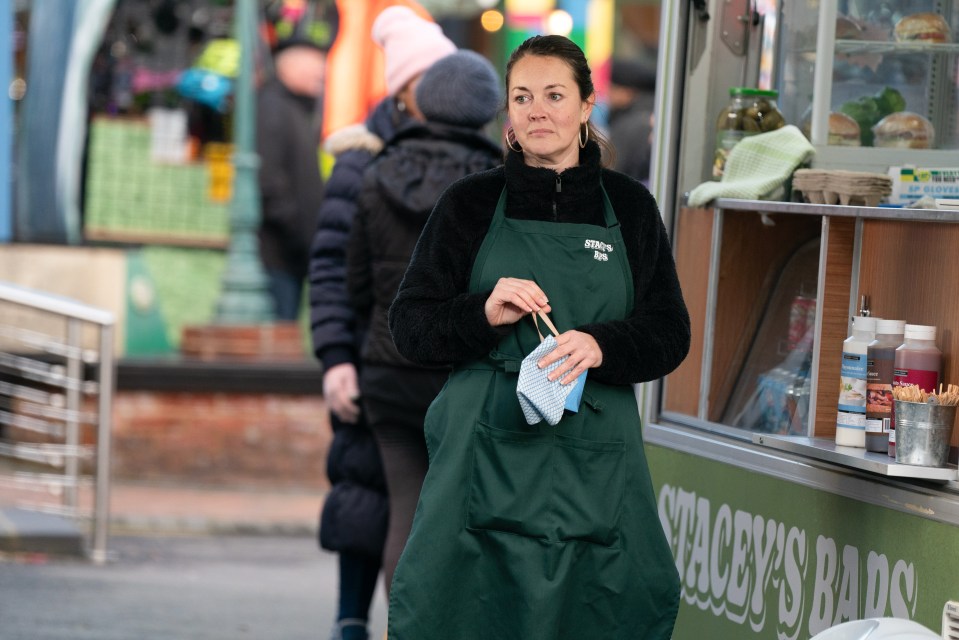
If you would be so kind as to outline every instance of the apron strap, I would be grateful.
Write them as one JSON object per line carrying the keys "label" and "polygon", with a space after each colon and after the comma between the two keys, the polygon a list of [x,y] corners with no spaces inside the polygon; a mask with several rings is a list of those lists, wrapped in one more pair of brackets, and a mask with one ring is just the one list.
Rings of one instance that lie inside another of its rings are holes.
{"label": "apron strap", "polygon": [[619,222],[601,179],[600,187],[603,199],[604,211],[604,218],[607,229],[611,229],[619,226]]}
{"label": "apron strap", "polygon": [[494,244],[491,240],[496,238],[505,217],[506,187],[504,186],[499,196],[486,238],[481,245],[478,254],[474,260],[470,278],[469,288],[469,292],[473,293],[478,292],[481,270],[476,268],[476,265],[483,265]]}
{"label": "apron strap", "polygon": [[531,315],[536,330],[541,342],[545,339],[541,331],[537,319],[537,315],[541,318],[552,333],[553,336],[558,336],[559,333],[552,321],[545,312],[540,310]]}

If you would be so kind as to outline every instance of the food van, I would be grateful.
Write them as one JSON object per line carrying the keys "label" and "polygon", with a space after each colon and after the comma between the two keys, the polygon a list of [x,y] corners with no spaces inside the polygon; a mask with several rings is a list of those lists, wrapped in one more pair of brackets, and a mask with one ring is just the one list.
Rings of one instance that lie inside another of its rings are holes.
{"label": "food van", "polygon": [[[942,381],[959,385],[959,213],[943,208],[889,207],[927,194],[927,201],[954,199],[959,153],[959,3],[955,0],[824,1],[820,0],[668,0],[663,3],[652,186],[671,234],[677,266],[693,326],[692,346],[686,361],[663,381],[641,387],[645,439],[662,521],[682,582],[681,607],[673,638],[806,639],[845,621],[881,617],[909,618],[948,638],[959,638],[959,622],[943,614],[948,602],[959,600],[959,490],[954,429],[948,465],[941,468],[904,464],[884,453],[835,444],[843,340],[850,334],[853,317],[862,314],[938,327],[937,344],[944,354]],[[711,178],[719,113],[727,105],[731,86],[775,90],[784,120],[806,132],[815,151],[807,164],[816,169],[865,172],[891,176],[894,190],[877,206],[828,193],[786,192],[772,199],[718,198],[696,208],[688,204],[688,192]],[[842,145],[829,136],[830,113],[861,116],[864,131],[878,124],[853,108],[892,90],[904,100],[899,109],[917,114],[935,130],[924,145],[901,136],[892,146]],[[915,13],[939,15],[946,31],[898,34],[896,24]]]}

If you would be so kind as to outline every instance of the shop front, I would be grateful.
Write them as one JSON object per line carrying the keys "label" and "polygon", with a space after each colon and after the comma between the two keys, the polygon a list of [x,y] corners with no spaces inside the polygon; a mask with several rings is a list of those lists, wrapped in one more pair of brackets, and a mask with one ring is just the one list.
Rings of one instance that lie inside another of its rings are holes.
{"label": "shop front", "polygon": [[[323,128],[342,128],[362,120],[384,94],[381,53],[368,35],[377,10],[405,0],[351,3],[328,0],[155,0],[100,0],[88,3],[63,3],[48,0],[20,1],[1,10],[0,32],[10,33],[15,56],[7,60],[12,112],[0,128],[0,144],[11,150],[16,162],[0,161],[0,171],[10,174],[0,191],[0,237],[7,241],[0,249],[0,279],[97,304],[103,304],[119,318],[117,353],[122,358],[171,358],[182,354],[186,328],[215,322],[234,230],[236,173],[234,163],[241,50],[235,5],[254,11],[252,80],[257,87],[275,71],[271,47],[294,26],[320,39],[335,37],[344,54],[328,58],[330,89],[316,106],[315,123],[318,155]],[[486,32],[474,28],[480,5],[461,3],[456,13],[444,3],[431,3],[446,30],[466,47],[489,50]],[[302,336],[296,335],[302,359],[311,359],[306,305],[299,316]],[[343,4],[347,25],[341,30],[331,27],[332,6]],[[343,59],[358,65],[341,70]]]}
{"label": "shop front", "polygon": [[[959,44],[959,4],[950,1],[663,3],[653,188],[672,233],[676,261],[694,328],[692,350],[683,365],[659,384],[644,387],[645,435],[663,523],[671,544],[684,589],[675,638],[809,638],[844,621],[890,617],[911,619],[936,632],[956,628],[943,620],[944,607],[959,596],[959,490],[954,427],[945,464],[917,464],[859,444],[854,436],[888,439],[888,431],[873,433],[864,417],[851,420],[841,414],[857,387],[850,380],[848,342],[858,317],[893,319],[936,329],[935,344],[942,356],[936,384],[959,384],[956,259],[959,215],[954,207],[959,189]],[[775,93],[781,139],[807,151],[795,156],[795,167],[809,167],[827,186],[805,183],[790,171],[775,181],[778,164],[794,147],[784,145],[755,171],[755,181],[735,183],[743,175],[716,177],[717,158],[761,132],[747,108],[732,146],[719,121],[734,88]],[[696,202],[697,187],[713,180],[719,185],[706,202]],[[930,25],[910,31],[899,25],[919,15]],[[885,127],[906,118],[914,124],[890,134]],[[857,135],[843,137],[839,123],[851,123]],[[849,184],[872,181],[868,190]]]}

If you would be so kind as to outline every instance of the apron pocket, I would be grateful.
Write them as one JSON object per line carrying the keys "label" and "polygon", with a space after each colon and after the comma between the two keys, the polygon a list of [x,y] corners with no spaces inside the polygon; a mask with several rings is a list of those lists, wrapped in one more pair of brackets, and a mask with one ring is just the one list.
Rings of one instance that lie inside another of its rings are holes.
{"label": "apron pocket", "polygon": [[467,513],[467,527],[518,534],[534,538],[549,539],[549,502],[552,482],[550,460],[553,438],[552,434],[523,433],[498,429],[479,423],[475,426],[473,442],[474,446]]}
{"label": "apron pocket", "polygon": [[625,443],[592,441],[557,435],[555,448],[554,505],[560,540],[579,540],[606,546],[613,545],[619,522],[625,485]]}
{"label": "apron pocket", "polygon": [[472,464],[467,512],[467,528],[511,533],[554,542],[578,541],[607,546],[615,544],[625,488],[625,442],[593,441],[550,433],[525,433],[494,428],[479,422],[474,429]]}

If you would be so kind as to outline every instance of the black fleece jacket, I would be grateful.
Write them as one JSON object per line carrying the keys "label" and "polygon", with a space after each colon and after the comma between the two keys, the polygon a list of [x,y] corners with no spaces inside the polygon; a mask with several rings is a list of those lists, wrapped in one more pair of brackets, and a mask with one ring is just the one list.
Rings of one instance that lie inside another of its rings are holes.
{"label": "black fleece jacket", "polygon": [[622,231],[634,283],[634,308],[626,319],[575,327],[593,336],[603,352],[603,363],[589,373],[591,379],[609,384],[632,384],[664,377],[682,362],[690,346],[690,322],[677,276],[668,237],[654,198],[640,183],[627,176],[600,166],[600,149],[591,141],[580,153],[580,165],[558,173],[550,169],[527,167],[519,153],[509,152],[505,166],[468,176],[452,185],[439,200],[419,240],[398,293],[389,311],[389,324],[397,350],[410,360],[423,364],[454,364],[484,357],[513,327],[492,327],[485,317],[484,304],[491,291],[469,293],[468,286],[475,258],[489,228],[499,193],[507,185],[507,218],[604,225],[600,184],[606,189]]}

